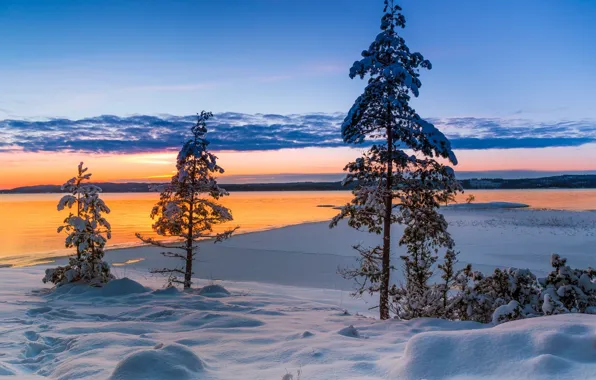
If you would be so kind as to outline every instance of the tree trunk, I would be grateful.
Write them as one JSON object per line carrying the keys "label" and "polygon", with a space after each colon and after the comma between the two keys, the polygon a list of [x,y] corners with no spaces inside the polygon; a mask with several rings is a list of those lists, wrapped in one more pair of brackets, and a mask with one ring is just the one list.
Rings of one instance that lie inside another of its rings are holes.
{"label": "tree trunk", "polygon": [[390,237],[391,220],[392,212],[392,164],[393,142],[392,129],[390,125],[387,129],[387,135],[388,157],[387,172],[385,210],[383,232],[383,246],[382,269],[382,278],[380,286],[380,319],[382,320],[389,319],[389,295],[390,273],[390,246],[391,242]]}
{"label": "tree trunk", "polygon": [[188,238],[186,244],[186,263],[185,268],[184,285],[184,289],[190,289],[191,287],[192,270],[193,256],[193,242],[192,238]]}
{"label": "tree trunk", "polygon": [[[79,193],[77,196],[77,217],[80,217],[81,211],[81,197]],[[76,248],[77,252],[77,258],[80,262],[82,254],[80,247],[80,241],[79,241]]]}
{"label": "tree trunk", "polygon": [[193,226],[194,222],[193,218],[194,214],[194,192],[191,196],[189,211],[189,217],[188,234],[186,242],[186,261],[185,270],[184,289],[190,289],[191,287],[192,270],[193,256]]}

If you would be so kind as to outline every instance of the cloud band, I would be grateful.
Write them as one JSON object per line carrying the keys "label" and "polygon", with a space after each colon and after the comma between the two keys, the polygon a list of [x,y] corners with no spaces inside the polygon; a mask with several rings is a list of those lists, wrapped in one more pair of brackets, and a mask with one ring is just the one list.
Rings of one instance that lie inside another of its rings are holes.
{"label": "cloud band", "polygon": [[[17,149],[31,152],[46,151],[68,152],[73,151],[104,153],[133,153],[172,150],[177,150],[184,140],[190,127],[195,121],[195,116],[177,116],[167,115],[155,116],[139,115],[124,117],[105,115],[81,120],[55,119],[41,121],[7,120],[0,121],[0,151],[8,151]],[[345,115],[341,113],[326,114],[320,113],[284,115],[268,114],[246,114],[229,112],[217,114],[209,124],[211,145],[213,150],[234,150],[238,151],[275,150],[288,148],[323,147],[345,147],[340,135],[340,125]],[[548,123],[515,119],[477,118],[428,119],[447,135],[455,149],[493,149],[571,147],[596,142],[596,121],[564,121]]]}

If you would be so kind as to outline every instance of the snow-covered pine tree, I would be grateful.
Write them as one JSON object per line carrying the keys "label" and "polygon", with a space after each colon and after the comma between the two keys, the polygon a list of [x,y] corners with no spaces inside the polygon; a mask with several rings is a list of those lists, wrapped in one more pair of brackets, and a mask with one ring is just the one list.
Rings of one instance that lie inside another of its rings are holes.
{"label": "snow-covered pine tree", "polygon": [[[362,52],[362,59],[354,63],[350,71],[350,78],[368,76],[368,82],[363,94],[356,100],[342,124],[342,135],[345,143],[360,144],[367,140],[375,144],[361,157],[350,163],[343,169],[349,172],[343,184],[356,183],[353,200],[343,208],[331,223],[332,228],[341,219],[347,217],[349,225],[355,228],[366,228],[370,232],[384,235],[382,244],[368,249],[358,247],[361,257],[361,266],[357,269],[344,271],[343,276],[362,280],[359,292],[380,292],[380,319],[389,319],[390,277],[391,270],[390,249],[391,240],[390,229],[392,223],[406,224],[408,230],[399,244],[407,244],[414,267],[407,262],[410,270],[415,270],[414,266],[427,264],[436,248],[443,245],[450,249],[452,242],[445,231],[446,223],[436,209],[460,188],[451,169],[435,161],[433,157],[441,157],[456,165],[457,160],[446,137],[430,123],[422,119],[409,104],[412,95],[418,97],[420,85],[419,68],[430,69],[432,64],[419,53],[410,51],[403,38],[398,35],[398,29],[405,27],[405,19],[398,5],[394,5],[393,0],[385,0],[384,14],[381,21],[381,32],[367,50]],[[414,155],[407,154],[404,148],[413,151]]]}
{"label": "snow-covered pine tree", "polygon": [[186,290],[192,286],[193,261],[198,251],[197,243],[200,239],[214,238],[216,243],[229,238],[238,227],[219,233],[213,233],[213,226],[233,220],[231,210],[215,202],[221,197],[228,195],[226,191],[218,186],[215,175],[225,172],[216,162],[217,157],[207,150],[208,142],[205,138],[207,131],[206,122],[213,115],[209,112],[202,111],[198,118],[196,125],[191,128],[192,136],[183,146],[177,157],[177,172],[163,190],[160,195],[160,199],[152,209],[151,216],[155,221],[152,227],[158,235],[180,238],[182,243],[168,244],[148,237],[144,237],[137,233],[137,237],[146,243],[168,249],[178,249],[185,253],[168,251],[162,252],[163,256],[182,259],[183,265],[173,268],[154,269],[150,272],[168,275],[168,285],[182,284]]}
{"label": "snow-covered pine tree", "polygon": [[63,225],[58,228],[58,232],[67,232],[65,243],[66,248],[76,248],[76,256],[70,258],[68,265],[47,270],[43,282],[51,282],[59,286],[70,282],[83,281],[96,286],[107,282],[114,277],[110,273],[109,265],[103,261],[104,249],[107,240],[111,238],[111,226],[102,214],[108,214],[110,210],[99,196],[102,190],[97,186],[85,183],[90,180],[91,176],[81,162],[78,167],[78,175],[69,180],[62,186],[62,190],[69,193],[61,198],[57,206],[59,212],[66,208],[73,209],[65,219]]}

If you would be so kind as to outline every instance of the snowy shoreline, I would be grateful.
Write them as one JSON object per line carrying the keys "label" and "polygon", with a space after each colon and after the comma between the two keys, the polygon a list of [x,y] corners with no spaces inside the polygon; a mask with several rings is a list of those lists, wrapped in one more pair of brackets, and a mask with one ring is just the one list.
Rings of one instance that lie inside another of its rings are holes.
{"label": "snowy shoreline", "polygon": [[[223,279],[235,281],[250,281],[276,283],[283,285],[317,287],[350,290],[352,284],[335,275],[337,268],[355,264],[356,255],[351,246],[359,242],[370,245],[377,244],[379,237],[356,231],[343,224],[334,229],[328,229],[328,222],[312,222],[241,234],[228,241],[215,245],[208,241],[202,242],[196,268],[198,277]],[[489,271],[506,263],[512,266],[531,269],[539,274],[549,270],[548,261],[551,253],[558,253],[569,258],[571,264],[583,267],[594,265],[591,259],[592,247],[596,245],[596,212],[520,209],[454,209],[444,208],[444,213],[450,225],[462,263],[471,263],[480,270]],[[160,249],[147,246],[109,249],[105,254],[108,263],[134,263],[117,267],[120,272],[129,269],[145,270],[163,265],[165,260],[159,255]],[[394,237],[400,236],[400,226],[394,226]],[[56,259],[59,264],[67,259],[63,257],[42,259]],[[305,271],[311,272],[310,279],[304,276]],[[397,257],[401,252],[395,241]],[[269,271],[271,267],[278,268],[278,272]],[[255,270],[246,268],[264,268]]]}
{"label": "snowy shoreline", "polygon": [[[330,231],[327,222],[315,222],[244,234],[219,244],[202,243],[196,264],[196,288],[213,283],[225,286],[232,295],[187,293],[161,290],[163,278],[149,275],[148,269],[166,264],[157,247],[143,247],[109,250],[105,258],[109,263],[131,262],[111,269],[118,278],[131,278],[140,284],[122,279],[105,291],[73,286],[48,294],[49,286],[40,283],[45,269],[61,263],[19,268],[0,268],[0,373],[18,378],[56,378],[125,379],[133,372],[151,379],[171,378],[188,379],[279,379],[300,369],[304,380],[330,379],[513,378],[590,378],[596,370],[593,343],[596,332],[596,315],[564,315],[523,320],[495,326],[469,322],[454,322],[431,319],[377,321],[371,299],[355,299],[348,296],[353,284],[336,274],[337,267],[354,265],[356,256],[350,246],[356,243],[375,244],[380,237],[352,230],[345,223]],[[594,266],[593,249],[596,244],[596,213],[523,209],[443,210],[460,253],[460,260],[486,272],[503,265],[528,268],[540,274],[549,270],[549,255],[554,252],[568,258],[572,267]],[[399,226],[395,226],[394,236],[399,236]]]}
{"label": "snowy shoreline", "polygon": [[[355,265],[357,256],[352,246],[360,242],[366,245],[378,244],[380,237],[351,229],[344,223],[330,230],[327,222],[312,222],[261,231],[240,234],[227,241],[217,244],[207,241],[201,243],[195,269],[197,277],[202,278],[235,281],[262,282],[282,285],[333,289],[352,290],[353,284],[336,274],[337,268]],[[455,240],[461,265],[470,263],[478,270],[489,272],[498,267],[509,266],[530,269],[538,274],[543,274],[550,270],[549,258],[553,252],[569,258],[569,263],[578,267],[594,266],[593,249],[596,244],[596,212],[519,209],[446,209],[442,211],[450,225],[449,229]],[[169,261],[160,255],[161,249],[148,246],[113,249],[106,251],[105,261],[116,265],[113,270],[124,273],[131,269],[148,272],[149,269],[165,265]],[[394,231],[395,260],[403,252],[396,242],[401,233],[401,228],[396,225]],[[66,258],[59,258],[57,264],[65,262]],[[400,272],[396,271],[396,279],[400,279]]]}

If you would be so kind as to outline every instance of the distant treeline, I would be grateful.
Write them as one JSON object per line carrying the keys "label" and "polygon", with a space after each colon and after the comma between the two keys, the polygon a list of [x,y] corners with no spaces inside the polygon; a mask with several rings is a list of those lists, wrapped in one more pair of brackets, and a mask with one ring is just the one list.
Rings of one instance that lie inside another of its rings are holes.
{"label": "distant treeline", "polygon": [[[230,192],[247,191],[320,191],[343,190],[348,190],[352,188],[351,186],[343,187],[340,182],[299,182],[295,183],[270,183],[248,184],[221,184],[220,186]],[[140,192],[156,192],[151,188],[160,184],[150,183],[95,183],[102,188],[102,192],[111,193]],[[10,190],[0,190],[0,193],[16,194],[39,193],[62,193],[61,188],[57,185],[40,185],[36,186],[21,187]]]}
{"label": "distant treeline", "polygon": [[[563,175],[557,176],[538,178],[514,179],[468,179],[460,181],[464,189],[530,189],[553,188],[596,188],[596,175]],[[248,184],[222,184],[221,186],[230,192],[269,191],[326,191],[349,190],[354,186],[343,187],[340,182],[298,182],[294,183],[270,183]],[[141,192],[152,192],[151,187],[157,184],[151,183],[96,183],[102,188],[103,192],[110,193]],[[0,191],[0,193],[11,194],[44,193],[62,193],[59,185],[39,185],[35,186],[20,187],[10,190]]]}
{"label": "distant treeline", "polygon": [[556,176],[537,178],[511,179],[469,179],[460,181],[465,189],[530,189],[553,188],[596,188],[596,175],[562,175]]}

